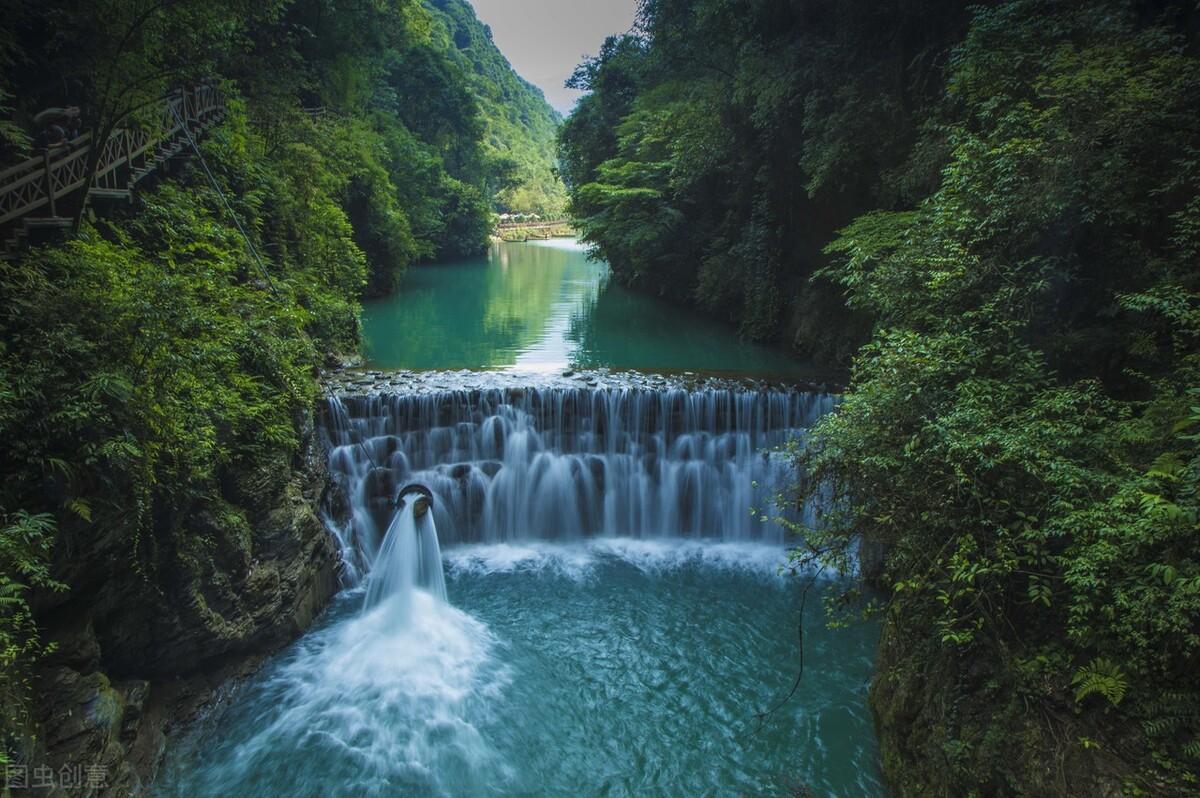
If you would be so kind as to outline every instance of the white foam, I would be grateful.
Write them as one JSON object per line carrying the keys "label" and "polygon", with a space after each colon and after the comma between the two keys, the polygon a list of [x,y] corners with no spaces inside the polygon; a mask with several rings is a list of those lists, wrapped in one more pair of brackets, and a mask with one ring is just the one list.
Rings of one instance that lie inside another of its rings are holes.
{"label": "white foam", "polygon": [[576,580],[584,579],[591,574],[596,564],[595,557],[585,546],[557,544],[543,541],[531,541],[520,543],[480,544],[468,544],[444,550],[443,557],[451,576],[549,572]]}
{"label": "white foam", "polygon": [[787,564],[787,550],[781,546],[761,543],[739,543],[661,538],[645,539],[622,537],[602,537],[579,542],[561,543],[538,541],[492,544],[467,544],[443,550],[443,556],[451,576],[521,573],[548,573],[576,580],[591,578],[600,566],[617,561],[629,564],[647,574],[663,573],[689,567],[740,571],[772,576],[778,575]]}
{"label": "white foam", "polygon": [[766,575],[778,575],[787,561],[787,550],[777,545],[758,543],[744,543],[696,541],[675,541],[662,539],[601,538],[591,544],[594,549],[624,561],[648,573],[671,571],[686,566],[698,566],[712,569],[744,571]]}
{"label": "white foam", "polygon": [[449,785],[439,784],[443,773],[474,771],[489,764],[504,768],[475,726],[466,719],[479,713],[467,711],[471,704],[485,704],[511,681],[510,673],[493,654],[497,641],[483,623],[420,589],[409,595],[412,612],[405,612],[396,596],[303,640],[302,651],[271,679],[278,692],[278,710],[271,722],[239,747],[235,769],[226,775],[233,783],[296,743],[299,734],[301,747],[336,748],[355,762],[355,788],[369,793],[379,784],[424,782],[439,792],[454,792]]}

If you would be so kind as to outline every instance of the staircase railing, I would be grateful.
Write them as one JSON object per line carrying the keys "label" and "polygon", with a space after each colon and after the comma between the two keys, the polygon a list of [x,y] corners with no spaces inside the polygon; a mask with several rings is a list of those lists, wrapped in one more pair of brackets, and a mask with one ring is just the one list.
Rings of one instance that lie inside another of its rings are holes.
{"label": "staircase railing", "polygon": [[[96,169],[87,196],[124,196],[162,161],[179,151],[186,142],[185,132],[198,133],[224,113],[224,100],[216,86],[202,85],[182,90],[165,97],[154,122],[148,125],[122,127],[115,131],[103,144]],[[66,145],[48,150],[24,162],[0,171],[0,229],[11,230],[13,226],[42,212],[43,216],[58,217],[59,202],[83,188],[88,179],[87,168],[93,142],[90,134],[85,134]]]}

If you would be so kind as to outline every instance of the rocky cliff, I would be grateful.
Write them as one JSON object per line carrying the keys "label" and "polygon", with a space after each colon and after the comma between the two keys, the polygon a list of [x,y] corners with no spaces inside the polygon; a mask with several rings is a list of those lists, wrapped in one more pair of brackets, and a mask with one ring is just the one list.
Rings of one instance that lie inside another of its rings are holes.
{"label": "rocky cliff", "polygon": [[[885,616],[869,702],[875,714],[884,776],[895,798],[949,798],[962,795],[1114,798],[1131,794],[1179,795],[1165,785],[1150,793],[1133,787],[1134,764],[1103,750],[1128,751],[1137,743],[1118,729],[1105,729],[1092,717],[1081,716],[1067,695],[1061,695],[1048,679],[1038,693],[1021,688],[1007,665],[931,641],[928,631],[909,624],[902,600]],[[1080,739],[1103,739],[1106,746],[1080,746]]]}
{"label": "rocky cliff", "polygon": [[244,673],[306,629],[338,588],[336,551],[318,514],[321,505],[337,513],[336,492],[327,478],[324,453],[312,433],[311,419],[300,419],[304,442],[293,461],[262,462],[228,473],[222,481],[219,500],[156,511],[150,560],[131,549],[129,540],[96,529],[84,546],[57,553],[56,576],[71,588],[62,594],[40,597],[39,622],[56,649],[41,663],[36,679],[39,742],[28,769],[30,785],[44,787],[43,794],[134,795],[153,777],[171,727],[190,718],[225,680]]}

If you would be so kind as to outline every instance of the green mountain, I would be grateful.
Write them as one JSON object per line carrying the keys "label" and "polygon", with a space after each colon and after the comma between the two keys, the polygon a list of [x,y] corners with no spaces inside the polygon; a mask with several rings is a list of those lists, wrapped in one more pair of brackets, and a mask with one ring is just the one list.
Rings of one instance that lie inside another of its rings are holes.
{"label": "green mountain", "polygon": [[509,184],[496,193],[495,203],[498,210],[537,213],[547,216],[560,216],[566,200],[565,189],[557,174],[555,141],[561,117],[546,101],[542,91],[519,76],[493,42],[490,28],[477,19],[473,9],[466,0],[427,0],[425,5],[433,17],[433,37],[435,44],[442,40],[447,54],[466,74],[479,104],[484,127],[483,148],[492,159],[508,163]]}

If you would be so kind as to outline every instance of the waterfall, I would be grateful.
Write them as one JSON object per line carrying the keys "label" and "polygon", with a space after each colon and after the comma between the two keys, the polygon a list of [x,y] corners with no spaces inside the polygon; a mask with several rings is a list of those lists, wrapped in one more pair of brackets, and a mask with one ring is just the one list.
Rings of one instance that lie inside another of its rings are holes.
{"label": "waterfall", "polygon": [[369,610],[389,600],[395,602],[394,613],[399,620],[406,620],[411,617],[413,591],[419,588],[426,590],[438,601],[445,602],[446,594],[441,555],[436,527],[432,514],[427,512],[418,518],[415,513],[416,502],[408,502],[395,514],[388,528],[374,565],[364,601],[364,610]]}
{"label": "waterfall", "polygon": [[[350,528],[342,530],[349,580],[407,553],[425,558],[416,539],[437,527],[443,543],[569,540],[596,536],[705,538],[731,542],[786,542],[786,531],[772,519],[780,512],[774,500],[795,481],[792,459],[780,450],[833,408],[835,397],[822,393],[742,387],[709,388],[555,387],[452,389],[328,398],[322,423],[333,473],[351,497]],[[400,486],[410,482],[426,485],[435,496],[427,527],[392,511]],[[816,520],[812,506],[784,511],[794,519],[809,524]]]}
{"label": "waterfall", "polygon": [[[731,727],[754,728],[754,711],[793,685],[794,644],[777,631],[795,620],[799,581],[780,577],[786,530],[769,519],[778,512],[812,525],[818,517],[810,508],[770,504],[796,480],[789,442],[803,445],[807,429],[836,404],[832,395],[725,381],[683,387],[671,377],[622,376],[620,386],[603,385],[611,376],[551,375],[558,384],[504,385],[503,375],[438,372],[408,378],[426,384],[389,391],[357,382],[321,404],[317,431],[346,500],[329,502],[330,524],[344,558],[343,580],[363,589],[344,592],[323,621],[250,683],[217,726],[173,763],[178,795],[280,794],[435,795],[593,793],[597,773],[615,773],[610,792],[705,791],[713,784],[770,787],[763,763],[804,755],[803,766],[818,774],[845,758],[850,774],[841,782],[821,781],[825,793],[874,794],[870,716],[861,702],[875,640],[871,630],[826,637],[817,623],[810,645],[826,666],[808,671],[802,696],[779,707],[763,732],[744,735],[751,747],[734,746],[715,772],[709,752],[727,746]],[[631,765],[626,752],[640,746],[651,752]]]}

